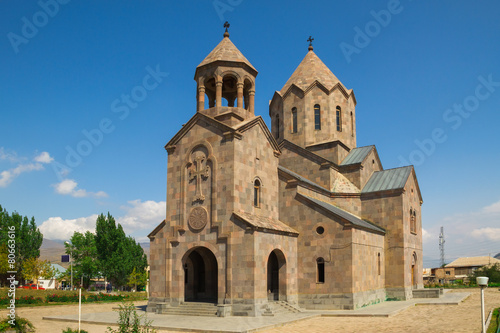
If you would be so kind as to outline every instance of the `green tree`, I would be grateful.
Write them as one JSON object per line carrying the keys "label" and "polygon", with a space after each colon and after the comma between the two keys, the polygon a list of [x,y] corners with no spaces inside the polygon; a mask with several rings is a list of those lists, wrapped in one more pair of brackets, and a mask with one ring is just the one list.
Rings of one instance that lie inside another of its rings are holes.
{"label": "green tree", "polygon": [[42,261],[37,258],[29,258],[23,262],[23,275],[26,280],[36,281],[38,287],[39,282],[39,278],[47,279],[51,279],[56,276],[56,272],[51,265],[49,261],[46,260]]}
{"label": "green tree", "polygon": [[479,277],[484,276],[489,278],[488,284],[489,283],[500,283],[500,266],[497,262],[493,265],[488,265],[480,268],[473,272],[472,276],[470,276],[470,281],[475,282],[477,277]]}
{"label": "green tree", "polygon": [[74,232],[70,240],[70,243],[65,243],[66,253],[70,255],[71,257],[73,268],[73,275],[74,281],[79,281],[83,278],[83,287],[88,289],[91,279],[99,276],[99,262],[97,258],[97,251],[94,234],[88,231],[84,234],[79,232]]}
{"label": "green tree", "polygon": [[127,237],[121,225],[116,223],[115,219],[108,213],[107,217],[102,214],[97,218],[95,239],[97,251],[97,257],[101,265],[103,275],[115,286],[126,286],[130,275],[135,267],[137,271],[144,271],[147,266],[147,258],[141,246],[131,237]]}
{"label": "green tree", "polygon": [[137,291],[138,286],[145,286],[147,282],[147,271],[141,271],[137,270],[134,266],[134,268],[131,274],[129,275],[128,280],[128,286],[133,287],[134,287],[134,291]]}
{"label": "green tree", "polygon": [[44,237],[36,225],[34,217],[32,217],[30,221],[27,216],[23,217],[18,212],[14,212],[10,215],[0,204],[0,244],[7,244],[8,239],[10,239],[9,229],[14,228],[15,242],[15,256],[16,266],[15,270],[22,274],[23,263],[28,259],[40,257],[40,248]]}

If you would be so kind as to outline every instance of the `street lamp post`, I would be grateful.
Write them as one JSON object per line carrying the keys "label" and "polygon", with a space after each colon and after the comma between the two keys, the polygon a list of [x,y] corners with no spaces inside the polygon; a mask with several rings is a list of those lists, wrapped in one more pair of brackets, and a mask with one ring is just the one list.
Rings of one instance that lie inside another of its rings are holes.
{"label": "street lamp post", "polygon": [[[72,252],[70,248],[70,260],[71,276],[71,290],[73,290],[73,278],[72,261]],[[69,244],[67,245],[70,246],[70,243],[66,241],[65,244]]]}
{"label": "street lamp post", "polygon": [[489,278],[487,277],[477,277],[476,279],[477,283],[481,288],[481,315],[482,329],[482,333],[486,333],[485,321],[485,317],[484,298],[484,289],[487,287]]}

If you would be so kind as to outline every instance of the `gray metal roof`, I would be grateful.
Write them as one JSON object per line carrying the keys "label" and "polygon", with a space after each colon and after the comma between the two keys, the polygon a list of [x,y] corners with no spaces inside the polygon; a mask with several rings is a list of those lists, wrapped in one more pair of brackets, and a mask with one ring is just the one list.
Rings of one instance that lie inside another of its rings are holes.
{"label": "gray metal roof", "polygon": [[314,187],[319,188],[323,190],[328,190],[321,186],[309,180],[290,170],[282,166],[278,166],[278,169],[290,175],[300,181],[310,185]]}
{"label": "gray metal roof", "polygon": [[404,187],[413,167],[411,166],[407,166],[398,168],[380,171],[374,172],[371,177],[362,190],[361,193],[368,193],[382,191],[387,190],[391,190],[400,189]]}
{"label": "gray metal roof", "polygon": [[355,164],[363,162],[363,161],[370,152],[375,146],[371,145],[370,146],[360,147],[352,149],[348,155],[344,159],[341,163],[340,165],[342,166]]}
{"label": "gray metal roof", "polygon": [[350,213],[333,205],[319,200],[308,196],[304,194],[297,193],[307,199],[313,203],[334,214],[348,221],[354,225],[363,228],[385,233],[385,229],[381,228]]}

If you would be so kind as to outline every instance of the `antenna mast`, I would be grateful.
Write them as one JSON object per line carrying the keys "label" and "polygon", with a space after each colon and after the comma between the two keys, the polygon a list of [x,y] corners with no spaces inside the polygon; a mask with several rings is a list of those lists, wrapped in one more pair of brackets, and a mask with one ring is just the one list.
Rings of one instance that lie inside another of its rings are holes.
{"label": "antenna mast", "polygon": [[445,241],[444,234],[444,229],[442,226],[439,238],[440,257],[440,267],[443,267],[445,264],[445,258],[444,245]]}

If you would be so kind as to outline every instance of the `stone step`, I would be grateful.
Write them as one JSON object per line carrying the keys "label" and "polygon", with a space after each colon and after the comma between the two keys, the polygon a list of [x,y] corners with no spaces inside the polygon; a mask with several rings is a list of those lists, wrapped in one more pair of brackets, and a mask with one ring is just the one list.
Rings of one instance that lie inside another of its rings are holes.
{"label": "stone step", "polygon": [[162,314],[173,315],[201,316],[216,316],[218,309],[216,305],[212,303],[194,302],[188,302],[182,303],[176,307],[168,307],[162,310]]}

